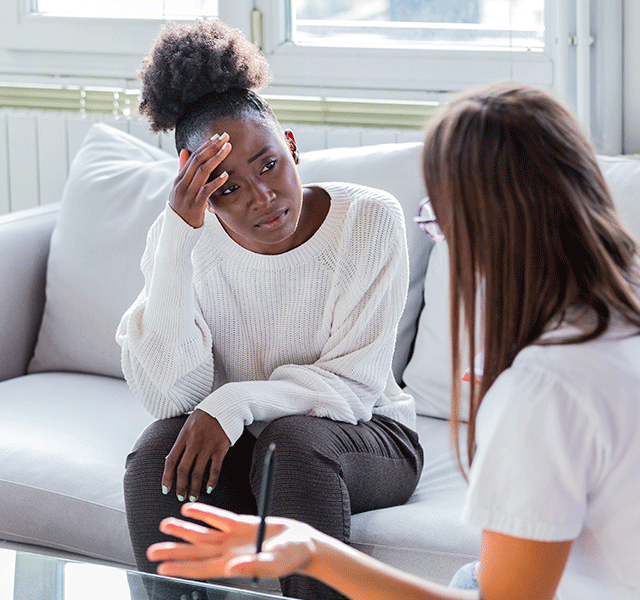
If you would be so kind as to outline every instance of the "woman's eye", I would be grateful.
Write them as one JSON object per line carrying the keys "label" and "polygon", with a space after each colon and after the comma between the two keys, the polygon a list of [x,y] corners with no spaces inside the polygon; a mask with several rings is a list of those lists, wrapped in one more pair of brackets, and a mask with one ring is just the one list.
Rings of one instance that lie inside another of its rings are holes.
{"label": "woman's eye", "polygon": [[228,195],[234,192],[238,187],[238,186],[234,184],[227,187],[220,191],[221,196],[222,195]]}
{"label": "woman's eye", "polygon": [[272,169],[276,166],[278,160],[274,159],[267,162],[260,173],[264,173]]}

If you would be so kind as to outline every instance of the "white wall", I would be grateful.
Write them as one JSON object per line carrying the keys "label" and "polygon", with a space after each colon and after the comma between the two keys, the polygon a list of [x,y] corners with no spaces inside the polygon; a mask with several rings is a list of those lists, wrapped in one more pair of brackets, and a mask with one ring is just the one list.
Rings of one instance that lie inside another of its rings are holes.
{"label": "white wall", "polygon": [[623,51],[624,55],[623,108],[623,151],[628,154],[635,153],[640,153],[640,0],[624,0],[624,22],[623,33],[624,47]]}

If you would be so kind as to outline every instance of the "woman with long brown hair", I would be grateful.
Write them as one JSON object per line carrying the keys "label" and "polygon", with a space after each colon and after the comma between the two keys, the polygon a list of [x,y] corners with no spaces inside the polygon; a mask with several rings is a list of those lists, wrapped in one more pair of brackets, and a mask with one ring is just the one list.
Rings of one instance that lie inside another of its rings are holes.
{"label": "woman with long brown hair", "polygon": [[164,561],[159,572],[190,577],[298,573],[314,576],[353,598],[457,598],[563,600],[640,598],[640,496],[636,488],[640,465],[640,314],[638,245],[621,224],[593,151],[571,115],[546,93],[522,86],[507,84],[465,94],[453,101],[429,127],[424,149],[424,177],[434,215],[420,219],[427,233],[444,235],[449,244],[453,386],[452,397],[452,432],[461,465],[458,438],[460,382],[464,349],[472,357],[481,350],[484,357],[473,380],[468,425],[469,488],[462,520],[483,530],[479,563],[470,570],[472,592],[449,589],[400,573],[296,522],[272,518],[262,554],[246,553],[255,532],[257,518],[236,516],[190,504],[182,512],[216,527],[216,531],[167,519],[162,529],[183,538],[187,543],[150,547],[149,558]]}

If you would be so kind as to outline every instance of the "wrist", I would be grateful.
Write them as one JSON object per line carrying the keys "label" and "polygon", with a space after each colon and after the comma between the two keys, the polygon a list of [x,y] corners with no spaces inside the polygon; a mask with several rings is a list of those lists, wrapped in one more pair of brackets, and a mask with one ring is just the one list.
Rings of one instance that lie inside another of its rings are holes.
{"label": "wrist", "polygon": [[310,527],[311,531],[308,547],[310,548],[310,556],[308,560],[298,571],[299,574],[309,576],[326,582],[334,565],[340,563],[341,550],[341,546],[348,547],[337,540]]}
{"label": "wrist", "polygon": [[169,202],[169,206],[175,214],[179,216],[185,223],[194,229],[199,229],[204,223],[204,210],[200,211],[189,211],[178,205],[171,200]]}

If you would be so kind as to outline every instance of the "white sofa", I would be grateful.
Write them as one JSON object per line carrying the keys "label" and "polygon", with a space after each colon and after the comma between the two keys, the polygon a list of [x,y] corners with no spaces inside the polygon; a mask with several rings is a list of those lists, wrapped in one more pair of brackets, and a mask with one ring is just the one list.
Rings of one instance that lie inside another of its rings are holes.
{"label": "white sofa", "polygon": [[[176,168],[176,159],[138,139],[104,125],[93,126],[73,163],[61,203],[0,217],[0,520],[0,545],[57,553],[126,566],[134,565],[125,519],[122,485],[125,458],[139,433],[152,420],[129,390],[120,373],[119,350],[113,335],[121,314],[134,299],[142,285],[139,263],[148,227],[165,205]],[[303,153],[299,171],[304,182],[338,180],[357,182],[391,191],[400,201],[406,213],[411,272],[408,304],[401,323],[394,363],[395,375],[417,399],[418,431],[426,456],[420,486],[406,505],[353,516],[352,534],[354,546],[394,566],[446,584],[457,567],[477,556],[480,532],[461,525],[458,520],[466,485],[455,465],[449,439],[449,368],[447,267],[446,244],[432,242],[416,228],[411,219],[424,193],[420,172],[421,143],[409,143]],[[602,166],[623,216],[636,235],[640,238],[640,163],[631,159],[602,157]]]}

